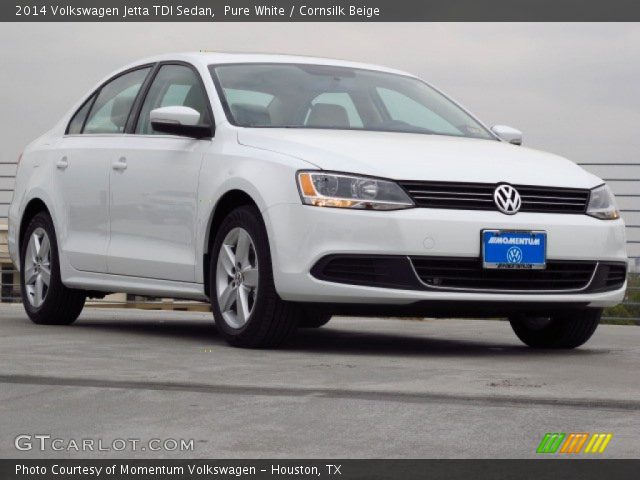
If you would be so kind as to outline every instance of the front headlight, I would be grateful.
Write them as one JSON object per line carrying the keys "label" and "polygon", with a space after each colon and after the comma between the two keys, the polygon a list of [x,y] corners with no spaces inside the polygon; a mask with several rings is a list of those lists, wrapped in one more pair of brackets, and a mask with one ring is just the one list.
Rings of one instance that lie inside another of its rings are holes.
{"label": "front headlight", "polygon": [[347,174],[327,173],[320,171],[312,172],[298,172],[297,179],[299,189],[303,203],[307,205],[342,208],[384,210],[391,210],[409,208],[415,205],[402,188],[394,182],[375,178],[355,176]]}
{"label": "front headlight", "polygon": [[609,187],[605,184],[591,190],[590,195],[589,202],[586,213],[591,216],[601,219],[608,220],[618,219],[620,216],[619,212],[617,208],[614,195]]}

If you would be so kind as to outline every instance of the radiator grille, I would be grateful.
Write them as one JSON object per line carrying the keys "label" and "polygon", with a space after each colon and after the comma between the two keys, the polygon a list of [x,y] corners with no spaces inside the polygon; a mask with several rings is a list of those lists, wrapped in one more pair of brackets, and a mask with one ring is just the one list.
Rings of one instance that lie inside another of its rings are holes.
{"label": "radiator grille", "polygon": [[[399,181],[400,185],[405,188],[418,207],[431,208],[471,210],[498,210],[493,199],[493,194],[497,184],[442,182],[405,181]],[[582,189],[514,185],[522,198],[521,212],[561,213],[570,214],[580,214],[585,213],[589,198],[590,190]]]}

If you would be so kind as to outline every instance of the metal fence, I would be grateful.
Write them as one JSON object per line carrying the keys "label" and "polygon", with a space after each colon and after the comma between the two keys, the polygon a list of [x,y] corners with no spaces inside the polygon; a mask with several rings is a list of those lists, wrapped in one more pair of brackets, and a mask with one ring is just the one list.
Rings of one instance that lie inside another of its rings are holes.
{"label": "metal fence", "polygon": [[4,162],[0,161],[0,224],[6,219],[8,213],[8,209],[11,199],[13,193],[14,181],[16,170],[16,162]]}
{"label": "metal fence", "polygon": [[[630,263],[629,285],[626,298],[621,306],[607,310],[604,318],[608,321],[634,323],[640,325],[640,163],[584,163],[580,164],[608,182],[616,194],[623,217],[627,225],[628,248]],[[9,259],[6,241],[6,217],[14,186],[15,163],[0,162],[0,302],[20,302],[20,288],[17,274]],[[152,299],[128,295],[121,295],[117,297],[109,297],[97,302],[91,302],[95,306],[118,306],[134,308],[154,308],[188,310],[202,310],[209,307],[199,302],[181,302],[170,299]]]}
{"label": "metal fence", "polygon": [[6,244],[6,219],[11,198],[13,194],[14,183],[14,179],[16,171],[16,166],[15,162],[4,162],[0,161],[0,301],[14,301],[19,293],[19,285],[16,285],[14,270],[8,256],[8,248]]}

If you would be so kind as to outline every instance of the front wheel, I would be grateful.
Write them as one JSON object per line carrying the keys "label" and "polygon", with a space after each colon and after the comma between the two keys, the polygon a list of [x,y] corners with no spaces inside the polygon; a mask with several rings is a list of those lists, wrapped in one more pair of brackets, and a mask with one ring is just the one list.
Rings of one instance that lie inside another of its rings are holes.
{"label": "front wheel", "polygon": [[298,328],[320,328],[327,324],[331,319],[332,315],[317,309],[308,307],[303,307],[301,312],[301,316],[298,324]]}
{"label": "front wheel", "polygon": [[242,206],[232,211],[223,221],[217,232],[211,253],[210,278],[210,297],[218,331],[231,345],[251,348],[280,346],[295,331],[300,313],[300,308],[297,304],[283,301],[275,290],[267,232],[258,209],[252,206]]}
{"label": "front wheel", "polygon": [[564,313],[547,316],[516,316],[509,319],[515,333],[522,342],[531,347],[536,348],[561,349],[570,349],[578,347],[588,341],[595,331],[601,318],[602,309],[593,308],[570,311]]}
{"label": "front wheel", "polygon": [[86,296],[83,291],[68,288],[62,283],[60,271],[60,264],[55,230],[50,216],[45,212],[40,212],[33,218],[27,227],[21,245],[21,270],[20,275],[22,299],[25,310],[32,321],[37,324],[54,325],[65,325],[73,323],[78,317],[84,307]]}

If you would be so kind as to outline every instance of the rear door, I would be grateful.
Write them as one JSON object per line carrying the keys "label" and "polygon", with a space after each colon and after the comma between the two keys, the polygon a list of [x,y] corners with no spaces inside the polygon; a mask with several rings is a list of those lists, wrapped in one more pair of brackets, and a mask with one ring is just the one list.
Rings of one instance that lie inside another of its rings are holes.
{"label": "rear door", "polygon": [[201,113],[200,124],[212,124],[209,101],[198,72],[191,65],[167,63],[159,66],[141,105],[133,134],[127,136],[120,145],[118,166],[114,165],[110,172],[111,195],[110,200],[111,236],[108,252],[108,268],[110,273],[122,275],[188,282],[195,282],[196,248],[196,229],[198,202],[197,190],[200,169],[204,154],[211,144],[209,139],[195,139],[158,133],[153,130],[149,118],[152,109],[169,106],[188,106]]}
{"label": "rear door", "polygon": [[125,133],[126,124],[134,101],[152,67],[147,66],[123,73],[108,81],[83,104],[69,123],[66,134],[52,149],[53,175],[56,209],[60,221],[58,234],[60,247],[66,254],[74,268],[78,270],[103,273],[108,271],[106,258],[109,239],[109,172],[117,148]]}

